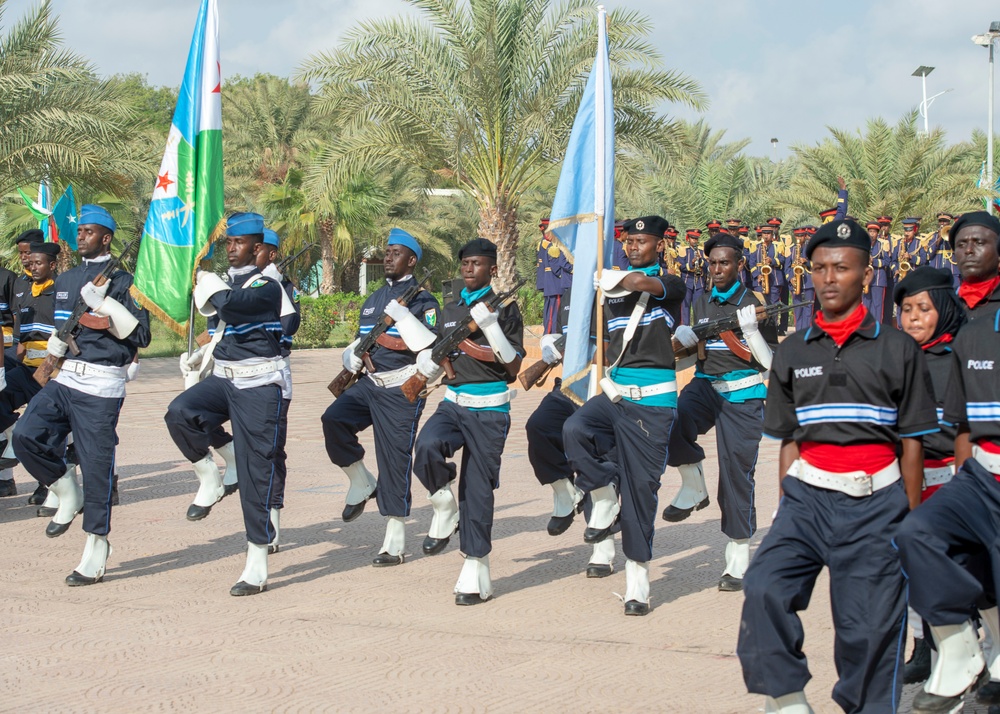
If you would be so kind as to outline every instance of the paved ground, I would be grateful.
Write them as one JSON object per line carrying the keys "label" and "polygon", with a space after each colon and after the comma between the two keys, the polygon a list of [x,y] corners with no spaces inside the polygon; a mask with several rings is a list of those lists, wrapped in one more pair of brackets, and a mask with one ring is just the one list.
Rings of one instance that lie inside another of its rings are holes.
{"label": "paved ground", "polygon": [[[624,561],[620,552],[614,577],[589,581],[582,574],[590,549],[582,543],[582,518],[558,539],[544,533],[552,496],[535,482],[527,460],[523,424],[544,392],[522,393],[515,402],[497,502],[492,569],[497,597],[483,606],[456,608],[451,591],[461,566],[456,537],[444,554],[425,558],[419,548],[431,517],[425,492],[414,481],[414,511],[407,523],[409,560],[400,568],[374,569],[370,564],[383,538],[383,521],[374,507],[350,525],[340,521],[347,479],[327,462],[318,417],[331,399],[325,386],[341,362],[334,350],[295,353],[296,394],[290,415],[289,476],[280,553],[271,557],[269,592],[250,598],[232,598],[227,593],[243,568],[245,541],[237,499],[225,499],[204,522],[190,523],[183,518],[197,482],[166,434],[161,415],[180,386],[175,359],[145,360],[139,380],[130,387],[120,425],[121,506],[114,511],[113,552],[104,584],[70,590],[62,581],[78,562],[84,539],[78,525],[57,540],[44,537],[44,523],[24,501],[34,485],[20,467],[15,471],[22,495],[0,501],[0,617],[4,632],[0,663],[0,711],[394,711],[585,712],[598,711],[761,712],[762,698],[746,695],[735,650],[742,595],[717,591],[725,541],[714,504],[681,524],[664,525],[656,532],[651,570],[653,610],[646,618],[625,618],[615,592],[624,593]],[[839,711],[828,699],[834,678],[827,580],[822,579],[805,618],[806,646],[814,677],[807,691],[817,712]],[[776,446],[764,442],[758,469],[758,512],[765,523],[776,506]],[[672,469],[664,478],[661,502],[668,502],[679,480]],[[705,443],[712,459],[714,439]]]}

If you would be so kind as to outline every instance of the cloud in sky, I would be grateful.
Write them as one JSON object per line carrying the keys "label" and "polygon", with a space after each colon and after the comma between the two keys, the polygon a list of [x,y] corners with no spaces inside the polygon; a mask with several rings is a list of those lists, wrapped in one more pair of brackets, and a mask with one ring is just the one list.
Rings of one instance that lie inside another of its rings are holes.
{"label": "cloud in sky", "polygon": [[[987,128],[987,50],[974,46],[969,37],[987,29],[991,20],[1000,19],[1000,8],[985,0],[948,3],[937,0],[842,0],[838,4],[779,0],[715,0],[710,3],[693,3],[688,0],[606,0],[609,7],[627,6],[649,15],[666,65],[700,81],[712,104],[703,116],[714,129],[726,128],[728,139],[751,138],[750,152],[771,156],[770,137],[777,137],[782,157],[792,144],[818,141],[827,134],[826,125],[854,129],[876,114],[894,120],[921,103],[920,79],[910,75],[919,64],[937,68],[928,78],[928,95],[951,89],[935,101],[930,112],[932,125],[944,127],[953,141],[969,138],[974,127]],[[292,74],[309,55],[331,48],[359,21],[414,12],[403,0],[220,0],[223,75]],[[199,0],[53,0],[66,44],[92,61],[101,73],[141,72],[154,84],[179,85]],[[35,3],[31,0],[9,0],[3,23],[8,25]],[[675,116],[695,120],[701,115],[685,107],[666,107]]]}

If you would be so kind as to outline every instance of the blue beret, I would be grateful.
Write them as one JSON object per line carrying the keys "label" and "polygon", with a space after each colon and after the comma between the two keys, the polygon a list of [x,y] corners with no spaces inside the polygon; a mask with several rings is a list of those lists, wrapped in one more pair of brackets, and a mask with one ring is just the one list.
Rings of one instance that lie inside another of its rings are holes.
{"label": "blue beret", "polygon": [[274,230],[268,228],[264,228],[263,233],[263,243],[266,245],[270,245],[276,247],[276,248],[280,246],[280,238]]}
{"label": "blue beret", "polygon": [[387,245],[401,245],[411,250],[415,255],[419,261],[422,257],[422,250],[416,239],[409,233],[399,228],[394,227],[390,231],[387,241]]}
{"label": "blue beret", "polygon": [[116,230],[116,222],[108,211],[100,206],[92,204],[86,204],[81,207],[78,219],[78,225],[92,224],[99,225],[107,228],[113,232]]}
{"label": "blue beret", "polygon": [[262,215],[255,213],[234,213],[228,218],[226,229],[226,235],[231,236],[260,235],[264,233],[264,221]]}

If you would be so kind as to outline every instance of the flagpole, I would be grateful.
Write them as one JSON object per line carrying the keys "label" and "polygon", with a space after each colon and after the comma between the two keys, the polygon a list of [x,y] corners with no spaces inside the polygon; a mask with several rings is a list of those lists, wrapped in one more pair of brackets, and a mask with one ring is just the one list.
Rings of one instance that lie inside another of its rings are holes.
{"label": "flagpole", "polygon": [[[603,271],[604,255],[605,208],[605,147],[605,77],[603,72],[604,62],[595,62],[597,72],[595,90],[595,209],[597,228],[597,258],[596,273],[598,280],[598,286],[596,292],[596,350],[595,357],[597,372],[595,395],[602,393],[601,380],[604,376],[604,322],[603,297],[599,282]],[[606,10],[601,4],[598,8],[598,58],[606,49]]]}

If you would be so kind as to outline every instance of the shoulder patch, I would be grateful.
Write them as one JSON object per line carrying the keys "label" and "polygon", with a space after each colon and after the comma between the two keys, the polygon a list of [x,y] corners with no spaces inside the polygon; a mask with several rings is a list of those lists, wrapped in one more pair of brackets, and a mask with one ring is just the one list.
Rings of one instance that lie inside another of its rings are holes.
{"label": "shoulder patch", "polygon": [[434,309],[430,309],[425,311],[424,316],[424,320],[427,325],[433,327],[437,325],[437,311]]}
{"label": "shoulder patch", "polygon": [[252,288],[258,288],[266,285],[268,281],[263,279],[258,279],[253,281],[249,287]]}
{"label": "shoulder patch", "polygon": [[299,291],[295,288],[293,286],[292,293],[292,298],[293,302],[298,303],[300,300],[300,295]]}

